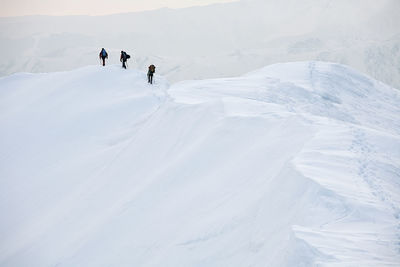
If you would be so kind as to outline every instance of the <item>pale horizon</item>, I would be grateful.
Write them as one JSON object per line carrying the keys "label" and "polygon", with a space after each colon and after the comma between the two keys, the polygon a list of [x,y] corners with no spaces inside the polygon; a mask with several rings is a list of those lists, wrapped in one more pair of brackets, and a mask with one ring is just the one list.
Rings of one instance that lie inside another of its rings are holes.
{"label": "pale horizon", "polygon": [[219,3],[233,2],[236,0],[153,0],[149,1],[143,0],[131,0],[129,4],[122,0],[109,1],[105,0],[71,0],[67,2],[63,0],[1,0],[2,8],[0,11],[0,17],[9,17],[32,16],[40,15],[49,16],[66,16],[77,15],[100,16],[124,13],[147,11],[165,8],[170,8],[174,9],[185,8],[195,6],[201,6]]}

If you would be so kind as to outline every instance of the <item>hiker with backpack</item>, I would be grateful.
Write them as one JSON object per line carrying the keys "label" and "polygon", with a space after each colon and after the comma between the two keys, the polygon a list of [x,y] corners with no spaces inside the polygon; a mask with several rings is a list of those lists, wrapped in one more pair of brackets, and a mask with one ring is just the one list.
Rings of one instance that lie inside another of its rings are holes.
{"label": "hiker with backpack", "polygon": [[155,68],[156,68],[153,64],[149,66],[148,69],[147,78],[148,76],[148,83],[152,84],[153,82],[153,75],[155,72]]}
{"label": "hiker with backpack", "polygon": [[105,66],[105,59],[108,59],[108,54],[104,48],[103,47],[99,54],[100,61],[101,59],[102,61],[103,66]]}
{"label": "hiker with backpack", "polygon": [[122,62],[122,66],[125,70],[126,69],[126,65],[127,59],[131,58],[130,57],[130,55],[128,55],[125,51],[121,51],[120,61]]}

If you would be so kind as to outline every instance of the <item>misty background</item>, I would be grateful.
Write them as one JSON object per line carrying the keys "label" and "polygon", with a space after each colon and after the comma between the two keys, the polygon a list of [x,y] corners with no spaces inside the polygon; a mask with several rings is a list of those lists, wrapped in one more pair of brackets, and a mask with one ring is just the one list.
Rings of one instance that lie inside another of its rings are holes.
{"label": "misty background", "polygon": [[67,1],[63,0],[1,0],[0,17],[20,16],[29,15],[80,15],[105,15],[109,14],[133,12],[156,9],[165,7],[174,8],[180,8],[203,5],[208,5],[213,3],[232,2],[236,0],[128,0],[115,0],[111,1],[107,0],[71,0]]}
{"label": "misty background", "polygon": [[288,0],[243,0],[241,1],[178,9],[165,8],[149,11],[101,16],[29,16],[0,18],[0,75],[4,76],[17,72],[47,72],[68,70],[87,65],[99,64],[98,53],[103,46],[109,52],[109,64],[119,64],[119,56],[121,49],[126,51],[133,57],[128,63],[129,68],[146,69],[149,64],[156,64],[158,74],[165,75],[171,83],[183,80],[236,76],[274,63],[309,60],[329,61],[348,65],[396,88],[400,88],[400,21],[397,16],[400,12],[400,0],[306,0],[302,1]]}

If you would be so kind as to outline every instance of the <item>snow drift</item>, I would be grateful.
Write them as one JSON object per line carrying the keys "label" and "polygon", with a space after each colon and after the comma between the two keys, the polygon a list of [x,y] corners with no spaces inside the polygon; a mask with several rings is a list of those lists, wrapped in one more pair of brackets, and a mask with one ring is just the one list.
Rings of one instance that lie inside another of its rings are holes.
{"label": "snow drift", "polygon": [[91,66],[68,72],[41,74],[17,74],[0,79],[0,213],[0,266],[345,266],[397,266],[400,262],[399,246],[400,190],[400,94],[394,89],[341,65],[316,62],[301,62],[273,65],[240,77],[199,81],[186,81],[170,86],[162,77],[156,76],[154,86],[147,85],[145,73],[134,70],[123,70],[118,66],[99,67]]}

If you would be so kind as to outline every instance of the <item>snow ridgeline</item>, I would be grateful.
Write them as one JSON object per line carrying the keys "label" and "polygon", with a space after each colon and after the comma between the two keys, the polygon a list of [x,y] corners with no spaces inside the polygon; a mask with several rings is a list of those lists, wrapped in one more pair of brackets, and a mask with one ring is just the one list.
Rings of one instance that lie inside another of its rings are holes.
{"label": "snow ridgeline", "polygon": [[122,71],[119,66],[98,67],[92,66],[69,72],[42,74],[18,74],[0,79],[0,213],[0,266],[320,266],[397,266],[400,262],[399,244],[400,188],[400,95],[396,90],[341,65],[315,62],[299,62],[273,65],[247,75],[236,78],[181,82],[170,86],[158,75],[153,86],[147,85],[145,73],[132,70]]}

